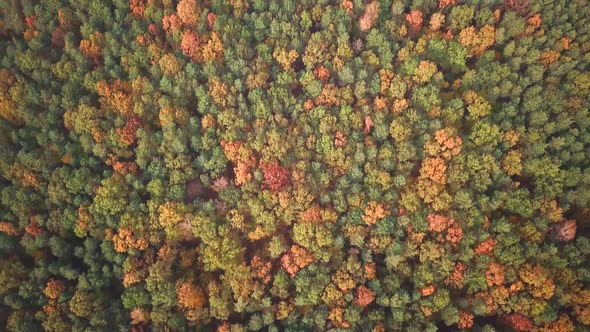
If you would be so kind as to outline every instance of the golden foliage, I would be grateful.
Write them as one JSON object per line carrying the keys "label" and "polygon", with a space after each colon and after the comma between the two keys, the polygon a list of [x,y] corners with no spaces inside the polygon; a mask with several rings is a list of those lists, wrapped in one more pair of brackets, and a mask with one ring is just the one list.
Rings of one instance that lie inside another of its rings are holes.
{"label": "golden foliage", "polygon": [[522,162],[522,153],[516,150],[510,150],[502,159],[501,164],[502,168],[507,174],[511,176],[516,175],[520,175],[523,169]]}
{"label": "golden foliage", "polygon": [[7,222],[3,221],[1,222],[0,223],[0,232],[2,232],[10,236],[14,237],[19,235],[19,232],[17,228],[14,224]]}
{"label": "golden foliage", "polygon": [[160,224],[163,228],[167,228],[179,224],[185,218],[181,213],[182,208],[181,203],[173,202],[166,202],[158,208],[159,215],[158,218]]}
{"label": "golden foliage", "polygon": [[429,22],[429,27],[431,31],[438,31],[443,25],[445,21],[445,15],[441,13],[433,13]]}
{"label": "golden foliage", "polygon": [[434,75],[437,71],[437,65],[434,63],[430,61],[424,60],[422,60],[417,67],[414,72],[414,80],[419,83],[425,83],[429,82],[433,74]]}
{"label": "golden foliage", "polygon": [[558,319],[552,322],[546,323],[538,330],[541,332],[574,332],[575,328],[574,324],[567,314],[560,314]]}
{"label": "golden foliage", "polygon": [[201,287],[195,285],[189,281],[185,281],[177,283],[176,290],[178,300],[177,304],[180,309],[195,309],[202,308],[206,303],[206,297],[205,293]]}
{"label": "golden foliage", "polygon": [[282,69],[286,71],[290,69],[293,63],[299,56],[299,55],[296,50],[292,50],[288,51],[282,48],[275,48],[274,53],[273,51],[273,56],[277,62],[281,65]]}
{"label": "golden foliage", "polygon": [[206,63],[210,61],[221,61],[223,58],[224,50],[224,46],[222,40],[217,32],[212,32],[206,42],[202,50],[203,62]]}
{"label": "golden foliage", "polygon": [[344,319],[343,315],[344,311],[342,308],[333,308],[330,312],[329,317],[328,317],[336,327],[339,327],[346,328],[350,327],[350,323]]}
{"label": "golden foliage", "polygon": [[276,317],[278,320],[282,320],[287,318],[288,317],[290,312],[292,312],[295,308],[295,307],[292,302],[286,301],[280,301],[278,305],[276,305]]}
{"label": "golden foliage", "polygon": [[114,247],[117,252],[125,252],[130,249],[143,250],[147,249],[149,244],[146,238],[143,236],[135,239],[131,230],[126,228],[120,228],[117,234],[113,236],[112,240],[113,240]]}
{"label": "golden foliage", "polygon": [[44,289],[44,293],[48,298],[53,299],[57,299],[60,295],[65,289],[65,286],[63,282],[58,280],[52,279],[47,282],[46,288]]}
{"label": "golden foliage", "polygon": [[496,286],[500,286],[504,284],[504,271],[505,271],[504,267],[500,264],[493,262],[491,262],[485,272],[486,280],[487,283],[489,287]]}
{"label": "golden foliage", "polygon": [[435,293],[436,289],[436,288],[433,284],[429,285],[420,289],[419,291],[420,295],[424,297],[429,296]]}
{"label": "golden foliage", "polygon": [[101,56],[102,58],[102,53],[103,47],[105,43],[105,39],[103,34],[99,32],[93,32],[89,37],[89,39],[84,39],[80,41],[80,45],[79,49],[85,56],[92,59],[96,63],[100,62]]}
{"label": "golden foliage", "polygon": [[373,225],[378,221],[390,215],[389,207],[381,203],[374,201],[370,201],[367,206],[364,212],[363,219],[368,225]]}
{"label": "golden foliage", "polygon": [[147,312],[143,309],[139,308],[135,308],[130,312],[131,324],[133,325],[137,325],[149,322],[150,318],[149,312]]}
{"label": "golden foliage", "polygon": [[179,0],[177,7],[177,14],[180,19],[185,26],[190,27],[194,27],[198,22],[199,17],[201,11],[197,4],[196,0]]}
{"label": "golden foliage", "polygon": [[542,52],[539,60],[544,66],[548,66],[553,63],[557,61],[560,57],[562,55],[558,52],[553,50],[548,50],[543,52]]}
{"label": "golden foliage", "polygon": [[494,26],[490,25],[486,25],[478,31],[475,27],[471,26],[464,29],[460,32],[459,37],[459,42],[470,51],[471,55],[476,56],[480,55],[491,46],[495,43],[495,30]]}
{"label": "golden foliage", "polygon": [[420,177],[426,179],[427,179],[439,184],[446,184],[446,174],[447,166],[443,158],[438,157],[430,158],[423,159],[422,166],[420,169]]}
{"label": "golden foliage", "polygon": [[0,71],[0,117],[14,124],[19,125],[24,124],[24,120],[17,114],[17,104],[14,99],[16,95],[16,79],[12,73],[8,69],[2,68]]}
{"label": "golden foliage", "polygon": [[356,285],[355,281],[353,280],[351,275],[347,272],[341,268],[341,269],[337,270],[335,274],[332,276],[332,280],[337,287],[344,293],[346,293],[354,288]]}
{"label": "golden foliage", "polygon": [[132,87],[129,82],[119,80],[115,80],[110,83],[102,79],[101,81],[97,82],[95,88],[100,97],[101,104],[104,109],[123,115],[129,115],[133,110]]}
{"label": "golden foliage", "polygon": [[546,300],[550,299],[554,295],[555,285],[549,277],[548,271],[540,265],[536,265],[524,264],[519,271],[519,276],[524,283],[528,286],[528,289],[532,296],[536,298],[542,298]]}
{"label": "golden foliage", "polygon": [[586,325],[590,325],[590,290],[585,289],[573,294],[571,299],[571,303],[572,303],[576,319],[582,323]]}

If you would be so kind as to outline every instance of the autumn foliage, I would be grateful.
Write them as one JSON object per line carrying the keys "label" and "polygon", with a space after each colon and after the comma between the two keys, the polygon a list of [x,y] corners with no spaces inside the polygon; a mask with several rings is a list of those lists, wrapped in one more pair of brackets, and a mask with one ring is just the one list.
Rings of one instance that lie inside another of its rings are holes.
{"label": "autumn foliage", "polygon": [[581,0],[416,1],[370,0],[304,1],[226,0],[32,1],[9,0],[0,3],[0,331],[315,331],[484,331],[576,332],[590,329],[590,1]]}

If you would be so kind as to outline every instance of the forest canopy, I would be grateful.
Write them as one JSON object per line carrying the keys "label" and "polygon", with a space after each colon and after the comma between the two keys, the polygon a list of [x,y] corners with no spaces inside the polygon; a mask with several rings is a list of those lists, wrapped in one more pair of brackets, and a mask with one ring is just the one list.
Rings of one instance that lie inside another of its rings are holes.
{"label": "forest canopy", "polygon": [[584,0],[63,0],[0,0],[0,331],[375,331],[524,331],[565,332],[590,330],[590,2]]}

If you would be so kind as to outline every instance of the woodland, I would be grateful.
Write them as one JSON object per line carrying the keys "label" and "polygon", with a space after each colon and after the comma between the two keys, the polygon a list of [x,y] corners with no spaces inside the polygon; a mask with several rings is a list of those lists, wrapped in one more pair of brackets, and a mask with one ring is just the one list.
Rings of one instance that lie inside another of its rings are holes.
{"label": "woodland", "polygon": [[577,0],[0,0],[0,330],[13,332],[44,331],[205,331],[228,332],[257,331],[396,331],[567,332],[590,331],[590,1]]}

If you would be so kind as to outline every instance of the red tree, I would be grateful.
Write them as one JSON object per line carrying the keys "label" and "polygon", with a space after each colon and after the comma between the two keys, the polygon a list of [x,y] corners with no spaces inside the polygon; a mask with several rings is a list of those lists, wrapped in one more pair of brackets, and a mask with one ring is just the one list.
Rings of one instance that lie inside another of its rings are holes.
{"label": "red tree", "polygon": [[422,28],[423,18],[422,12],[420,10],[414,9],[416,10],[413,10],[405,16],[407,21],[409,25],[410,31],[413,35],[417,34],[421,29]]}
{"label": "red tree", "polygon": [[281,189],[290,183],[290,174],[288,169],[284,168],[274,162],[273,164],[265,164],[261,165],[264,177],[263,186],[273,191],[277,191]]}

